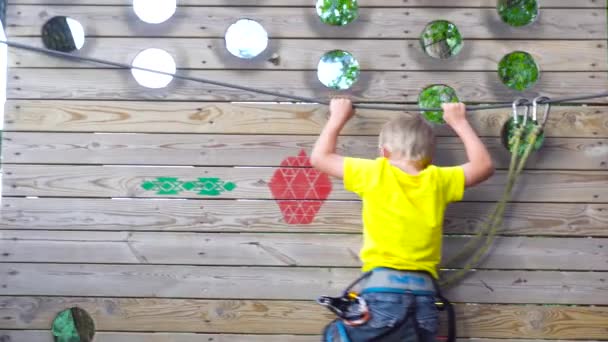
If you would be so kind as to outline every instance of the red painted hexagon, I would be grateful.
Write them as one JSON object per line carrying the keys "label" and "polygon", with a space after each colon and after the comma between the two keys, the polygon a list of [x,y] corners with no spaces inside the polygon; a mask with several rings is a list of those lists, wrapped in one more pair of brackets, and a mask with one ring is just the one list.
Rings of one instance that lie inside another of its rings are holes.
{"label": "red painted hexagon", "polygon": [[331,192],[332,188],[331,180],[328,175],[311,168],[310,160],[305,151],[303,149],[298,156],[291,156],[282,161],[281,167],[277,169],[269,183],[269,187],[273,196],[277,202],[285,220],[289,224],[310,224]]}

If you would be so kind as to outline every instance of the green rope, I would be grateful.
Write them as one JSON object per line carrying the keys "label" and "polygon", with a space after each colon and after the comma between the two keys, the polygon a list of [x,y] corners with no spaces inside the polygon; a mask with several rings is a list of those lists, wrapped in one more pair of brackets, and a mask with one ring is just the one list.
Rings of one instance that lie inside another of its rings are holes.
{"label": "green rope", "polygon": [[[496,235],[504,220],[504,215],[506,207],[510,200],[515,185],[518,178],[522,172],[533,150],[538,137],[542,134],[542,126],[536,123],[533,130],[529,131],[525,138],[526,148],[520,158],[519,151],[526,125],[521,125],[515,130],[513,135],[510,139],[511,153],[511,160],[506,184],[501,199],[496,205],[487,222],[478,232],[461,250],[458,254],[450,259],[447,264],[451,264],[461,259],[465,256],[473,253],[468,262],[459,270],[450,274],[447,278],[441,280],[440,285],[444,287],[452,286],[465,277],[472,269],[476,268],[492,246]],[[482,240],[484,241],[479,248],[475,250]]]}

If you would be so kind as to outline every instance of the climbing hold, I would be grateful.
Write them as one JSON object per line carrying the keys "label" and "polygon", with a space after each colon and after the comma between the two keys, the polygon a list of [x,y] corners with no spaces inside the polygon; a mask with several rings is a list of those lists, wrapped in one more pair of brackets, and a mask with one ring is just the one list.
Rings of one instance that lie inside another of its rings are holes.
{"label": "climbing hold", "polygon": [[[166,73],[173,74],[176,72],[176,64],[172,56],[164,50],[156,48],[150,48],[144,50],[137,54],[132,63],[132,66],[142,68],[161,71]],[[136,81],[142,86],[153,89],[158,89],[166,87],[174,78],[170,75],[160,74],[147,71],[144,70],[132,69],[131,72]]]}
{"label": "climbing hold", "polygon": [[539,15],[539,6],[537,0],[498,0],[497,6],[497,10],[502,21],[513,27],[522,27],[534,23]]}
{"label": "climbing hold", "polygon": [[530,88],[538,81],[540,73],[539,67],[533,57],[529,53],[522,51],[515,51],[504,56],[500,62],[499,61],[498,72],[499,76],[504,85],[514,90],[523,91]]}
{"label": "climbing hold", "polygon": [[250,59],[254,58],[263,52],[268,47],[268,35],[263,26],[254,20],[244,19],[240,19],[228,28],[225,35],[225,41],[227,50],[234,56],[244,59]]}
{"label": "climbing hold", "polygon": [[140,20],[152,24],[159,24],[164,22],[173,16],[177,8],[177,0],[133,0],[133,10]]}
{"label": "climbing hold", "polygon": [[420,37],[420,42],[425,53],[431,57],[439,59],[447,59],[457,55],[462,49],[464,45],[462,37],[456,25],[446,20],[438,20],[430,23],[426,26]]}
{"label": "climbing hold", "polygon": [[360,74],[360,69],[359,62],[355,59],[353,55],[348,52],[340,50],[336,50],[328,52],[322,56],[319,62],[317,72],[318,78],[322,84],[329,88],[339,90],[346,90],[351,88],[357,81]]}
{"label": "climbing hold", "polygon": [[359,17],[357,0],[317,0],[316,7],[317,13],[323,23],[330,25],[339,26],[344,26],[354,21]]}
{"label": "climbing hold", "polygon": [[52,326],[52,332],[55,342],[92,342],[95,332],[95,327],[94,322],[90,315],[84,310],[74,306],[73,308],[67,309],[59,313],[54,320]]}
{"label": "climbing hold", "polygon": [[[423,91],[419,94],[418,103],[420,108],[440,108],[442,103],[449,103],[460,102],[454,89],[446,85],[431,85],[422,90]],[[440,124],[445,123],[442,111],[425,111],[421,114],[430,122]]]}
{"label": "climbing hold", "polygon": [[47,49],[70,53],[69,52],[80,50],[84,45],[85,41],[85,34],[84,29],[80,22],[72,18],[63,16],[55,16],[47,21],[42,28],[42,38],[44,45]]}

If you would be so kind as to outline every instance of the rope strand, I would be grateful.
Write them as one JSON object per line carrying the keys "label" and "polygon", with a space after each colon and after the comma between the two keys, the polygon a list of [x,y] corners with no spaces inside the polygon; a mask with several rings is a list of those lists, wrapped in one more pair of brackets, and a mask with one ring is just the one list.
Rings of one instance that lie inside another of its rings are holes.
{"label": "rope strand", "polygon": [[[178,79],[227,88],[287,99],[300,102],[311,103],[316,103],[329,106],[329,102],[313,98],[289,94],[266,90],[197,77],[188,76],[177,73],[169,73],[158,70],[134,66],[122,63],[96,58],[76,55],[69,53],[47,49],[10,41],[6,40],[0,40],[1,43],[14,48],[31,51],[80,62],[86,62],[108,66],[121,69],[131,69],[149,72],[172,77]],[[354,108],[374,110],[397,111],[422,112],[427,111],[442,111],[442,108],[424,108],[409,106],[383,106],[368,104],[354,104]],[[608,97],[608,91],[602,93],[554,99],[543,103],[548,103],[552,104],[573,102]],[[466,111],[479,111],[493,109],[511,108],[512,102],[487,105],[480,105],[468,107]]]}

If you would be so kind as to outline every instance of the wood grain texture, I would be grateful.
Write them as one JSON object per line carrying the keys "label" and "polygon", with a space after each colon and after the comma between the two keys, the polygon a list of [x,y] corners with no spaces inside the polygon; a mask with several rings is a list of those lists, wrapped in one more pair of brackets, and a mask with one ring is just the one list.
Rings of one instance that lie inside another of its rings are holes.
{"label": "wood grain texture", "polygon": [[[286,222],[274,201],[232,201],[196,200],[182,201],[138,199],[128,200],[86,199],[31,199],[4,197],[2,201],[2,209],[0,217],[0,229],[39,230],[68,230],[210,232],[234,232],[357,233],[361,232],[361,202],[326,201],[311,225],[293,225]],[[608,205],[596,204],[570,204],[514,203],[507,206],[504,224],[499,234],[503,235],[564,236],[585,236],[608,237]],[[494,204],[469,202],[465,203],[456,203],[448,207],[444,224],[444,233],[449,234],[470,234],[476,232],[485,222]]]}
{"label": "wood grain texture", "polygon": [[[196,133],[231,134],[318,134],[325,123],[328,111],[326,106],[318,105],[260,104],[248,104],[161,102],[80,101],[30,100],[8,100],[6,107],[5,129],[11,131],[47,131],[82,132]],[[547,137],[608,137],[608,110],[604,107],[577,107],[553,107],[546,129]],[[396,112],[370,110],[359,110],[344,128],[343,133],[349,135],[377,135],[384,123],[400,113]],[[499,136],[502,126],[510,116],[509,110],[500,109],[476,112],[469,114],[469,120],[478,133],[483,136]],[[437,126],[437,133],[441,136],[454,136],[453,131],[445,126]]]}
{"label": "wood grain texture", "polygon": [[[403,0],[366,0],[359,3],[359,7],[372,7],[376,6],[391,7],[489,7],[493,8],[497,5],[494,0],[409,0],[404,2]],[[180,0],[180,6],[216,6],[220,5],[241,6],[279,6],[292,7],[310,6],[310,1],[304,0],[292,0],[288,2],[280,0]],[[80,5],[120,5],[125,6],[124,1],[120,0],[9,0],[10,5],[29,4],[57,4]],[[542,8],[606,8],[606,0],[543,0],[542,4]]]}
{"label": "wood grain texture", "polygon": [[[42,231],[10,231],[3,231],[0,240],[0,262],[112,263],[123,264],[161,264],[212,265],[351,267],[360,267],[359,254],[362,238],[357,234],[288,234],[206,233],[114,232]],[[608,270],[608,238],[568,238],[499,237],[494,244],[493,251],[479,264],[479,269],[525,269],[580,270],[593,271]],[[446,261],[458,253],[469,238],[447,236],[444,240],[443,254]],[[457,268],[464,264],[461,260],[443,266]]]}
{"label": "wood grain texture", "polygon": [[[217,177],[236,184],[234,191],[224,192],[217,198],[228,199],[272,199],[269,183],[277,169],[273,168],[174,167],[92,166],[65,166],[16,164],[5,164],[3,168],[3,195],[8,196],[79,197],[202,198],[195,192],[183,192],[177,195],[161,195],[154,191],[148,191],[142,188],[143,182],[154,180],[158,177],[175,177],[185,181],[192,181],[202,177]],[[608,180],[608,174],[604,171],[527,171],[522,174],[514,191],[513,201],[540,202],[592,202],[605,203],[608,199],[608,189],[605,185]],[[481,185],[467,191],[464,198],[468,201],[498,201],[503,190],[506,180],[506,171],[500,171]],[[332,191],[327,199],[355,200],[357,195],[344,191],[341,181],[333,180]],[[297,183],[293,190],[308,192],[311,188],[308,182]],[[309,192],[299,198],[277,198],[279,199],[315,199]],[[312,188],[320,190],[325,188],[316,185]]]}
{"label": "wood grain texture", "polygon": [[272,38],[294,37],[299,38],[412,38],[417,39],[427,24],[435,18],[448,18],[457,25],[463,36],[469,39],[507,39],[512,38],[535,39],[603,39],[607,38],[605,9],[544,9],[535,24],[521,28],[512,28],[501,21],[495,8],[407,8],[396,10],[392,8],[371,8],[360,12],[360,18],[350,25],[348,30],[320,24],[313,6],[301,7],[214,7],[212,11],[204,7],[179,7],[171,20],[159,25],[149,25],[139,20],[130,6],[36,6],[14,5],[7,8],[8,23],[7,36],[40,36],[40,27],[43,22],[57,15],[69,16],[81,22],[89,37],[101,36],[198,37],[223,37],[228,26],[244,15],[261,23]]}
{"label": "wood grain texture", "polygon": [[[70,164],[154,165],[217,166],[280,166],[283,159],[287,156],[295,156],[304,150],[309,156],[317,136],[284,136],[200,135],[138,134],[73,134],[31,133],[6,133],[2,135],[3,143],[3,163]],[[608,170],[608,139],[572,139],[546,138],[542,150],[531,157],[527,165],[528,169]],[[378,141],[376,137],[357,137],[347,136],[339,139],[337,152],[343,155],[374,159],[378,156]],[[438,138],[434,163],[441,165],[458,165],[464,163],[467,159],[463,144],[459,138]],[[483,141],[491,154],[496,168],[508,169],[511,157],[499,138],[488,138]]]}
{"label": "wood grain texture", "polygon": [[[12,264],[0,263],[0,274],[5,275],[0,292],[2,296],[41,295],[66,296],[107,296],[137,298],[177,298],[287,300],[311,300],[322,294],[338,294],[361,274],[355,269],[284,268],[212,267],[137,265]],[[494,303],[498,301],[504,304],[530,303],[545,304],[575,304],[606,305],[608,301],[606,285],[607,272],[571,272],[477,271],[455,287],[444,292],[452,302],[477,303]]]}
{"label": "wood grain texture", "polygon": [[[239,69],[316,70],[319,60],[324,53],[336,49],[347,50],[357,58],[363,70],[397,70],[418,71],[422,70],[481,71],[495,71],[500,60],[507,54],[516,50],[523,50],[533,55],[543,71],[607,71],[608,50],[603,40],[567,41],[553,40],[533,41],[511,40],[467,40],[465,49],[458,55],[448,60],[439,60],[430,58],[424,53],[418,39],[378,40],[274,39],[262,56],[253,61],[240,59],[233,56],[226,50],[224,39],[192,39],[176,38],[163,40],[162,48],[171,54],[180,68],[189,69]],[[141,38],[88,38],[83,49],[79,50],[80,55],[110,60],[132,61],[139,52],[150,47],[149,39]],[[65,59],[53,58],[42,58],[39,54],[25,50],[9,49],[9,67],[18,68],[71,68],[95,67],[90,64],[84,64]],[[14,41],[33,46],[44,47],[40,36],[27,38],[15,38]]]}
{"label": "wood grain texture", "polygon": [[[128,70],[108,69],[24,69],[9,69],[7,92],[7,97],[13,99],[127,100],[225,101],[231,102],[254,101],[285,101],[285,98],[190,82],[175,80],[166,88],[153,90],[139,86]],[[564,72],[544,72],[535,86],[523,94],[510,89],[500,83],[497,72],[362,72],[359,80],[348,93],[353,100],[361,102],[380,102],[393,103],[416,102],[420,92],[427,86],[435,84],[446,84],[454,88],[462,102],[512,102],[514,98],[522,96],[535,97],[541,90],[543,95],[554,98],[571,96],[575,94],[593,94],[603,92],[608,81],[608,74],[597,72],[568,73]],[[315,71],[284,71],[268,70],[264,71],[224,70],[184,71],[188,76],[243,85],[266,91],[277,91],[284,94],[326,99],[336,92],[326,88],[319,82]],[[591,103],[607,103],[604,98],[586,102]]]}
{"label": "wood grain texture", "polygon": [[[0,323],[0,329],[46,329],[56,314],[67,307],[78,306],[88,311],[94,318],[98,331],[185,332],[279,334],[319,334],[324,326],[333,317],[329,312],[311,301],[274,301],[146,299],[34,297],[13,297],[0,297],[0,313],[4,318]],[[583,336],[587,339],[605,339],[608,323],[608,309],[604,307],[582,307],[495,305],[456,305],[458,332],[461,337],[507,338],[554,339],[579,339]]]}
{"label": "wood grain texture", "polygon": [[[184,333],[140,333],[118,332],[98,332],[95,336],[95,342],[199,342],[203,341],[226,342],[318,342],[322,336],[316,335],[247,335],[225,334],[206,334]],[[51,335],[49,331],[41,330],[0,330],[0,339],[4,338],[3,342],[18,342],[22,341],[33,342],[50,342]],[[477,338],[474,340],[466,338],[459,338],[456,342],[538,342],[535,340],[513,339],[499,339],[501,340],[482,338]],[[546,342],[574,342],[578,340],[546,340]],[[588,342],[600,342],[598,340]]]}

